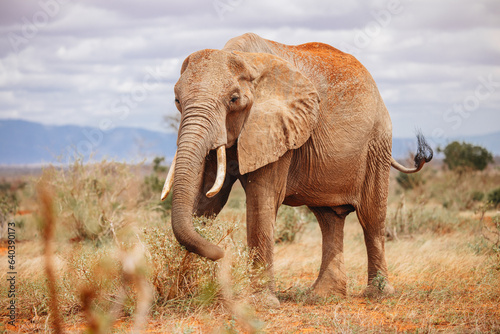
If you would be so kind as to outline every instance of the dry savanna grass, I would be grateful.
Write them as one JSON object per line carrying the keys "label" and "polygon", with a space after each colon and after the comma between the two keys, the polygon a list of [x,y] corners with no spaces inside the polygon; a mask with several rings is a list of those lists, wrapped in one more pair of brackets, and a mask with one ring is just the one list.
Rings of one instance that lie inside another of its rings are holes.
{"label": "dry savanna grass", "polygon": [[[217,219],[196,218],[194,222],[199,233],[226,249],[226,258],[215,263],[186,252],[173,237],[170,225],[170,204],[157,201],[165,170],[104,161],[96,164],[77,163],[64,169],[48,168],[39,176],[4,180],[0,190],[2,214],[0,280],[5,283],[8,269],[6,222],[16,222],[16,327],[7,325],[9,313],[4,306],[0,311],[2,332],[88,332],[227,333],[263,332],[267,333],[400,332],[500,332],[500,213],[486,202],[488,193],[500,187],[500,170],[496,166],[480,172],[457,175],[429,165],[409,190],[403,190],[396,181],[397,173],[392,175],[387,223],[386,253],[391,281],[397,291],[393,296],[382,298],[366,298],[361,294],[366,285],[367,260],[362,231],[354,213],[348,217],[345,229],[345,261],[348,277],[348,297],[317,298],[308,291],[317,276],[321,254],[321,234],[314,217],[306,208],[281,207],[276,227],[275,270],[280,308],[273,310],[261,309],[256,293],[262,283],[258,270],[250,266],[251,255],[246,247],[244,191],[236,185],[226,206]],[[3,282],[0,297],[1,305],[8,305],[10,299]]]}

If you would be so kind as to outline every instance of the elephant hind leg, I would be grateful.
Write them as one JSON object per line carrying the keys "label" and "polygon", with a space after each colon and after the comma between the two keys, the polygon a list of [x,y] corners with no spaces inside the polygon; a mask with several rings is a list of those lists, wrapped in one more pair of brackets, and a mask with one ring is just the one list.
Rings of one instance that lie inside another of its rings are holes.
{"label": "elephant hind leg", "polygon": [[343,247],[343,233],[345,217],[355,209],[351,206],[347,205],[332,208],[328,207],[309,207],[315,215],[319,223],[322,233],[322,260],[319,274],[313,286],[313,290],[317,295],[326,297],[334,294],[344,296],[347,294],[347,278],[344,264]]}
{"label": "elephant hind leg", "polygon": [[360,222],[362,222],[366,248],[367,248],[368,260],[368,278],[367,287],[364,293],[366,297],[393,294],[395,290],[389,282],[387,264],[385,256],[385,227],[383,223],[375,221],[370,222],[366,215],[358,212],[358,218]]}
{"label": "elephant hind leg", "polygon": [[395,291],[388,281],[388,272],[385,254],[385,222],[387,207],[388,189],[390,166],[390,156],[385,156],[382,154],[377,154],[378,152],[371,151],[372,160],[368,159],[368,167],[360,203],[357,205],[356,210],[359,221],[363,229],[368,258],[368,286],[365,292],[365,296],[391,294]]}

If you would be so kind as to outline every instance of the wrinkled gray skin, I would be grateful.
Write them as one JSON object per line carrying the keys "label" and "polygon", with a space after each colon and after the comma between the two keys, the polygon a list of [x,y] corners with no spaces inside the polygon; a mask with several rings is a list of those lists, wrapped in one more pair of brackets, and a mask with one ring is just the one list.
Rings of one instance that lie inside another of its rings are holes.
{"label": "wrinkled gray skin", "polygon": [[[325,44],[317,43],[289,46],[263,39],[251,33],[231,39],[222,50],[204,50],[193,53],[184,62],[179,79],[175,87],[176,103],[181,115],[173,190],[172,224],[174,233],[179,242],[191,251],[214,260],[223,257],[223,250],[197,235],[192,224],[192,215],[217,215],[225,204],[235,180],[240,180],[246,193],[248,246],[256,251],[255,265],[265,265],[270,279],[263,300],[271,306],[280,305],[274,294],[273,271],[274,227],[278,208],[282,204],[294,206],[307,205],[318,219],[322,233],[322,260],[319,275],[313,287],[317,295],[346,294],[346,276],[343,254],[343,236],[344,218],[355,210],[363,229],[368,256],[368,294],[394,292],[393,287],[389,284],[384,249],[384,224],[386,213],[390,165],[404,172],[417,172],[432,156],[423,138],[419,138],[419,152],[415,160],[415,168],[404,168],[391,158],[392,127],[389,115],[372,78],[365,68],[353,57]],[[226,147],[228,169],[223,187],[215,197],[207,198],[205,194],[213,185],[217,167],[215,151],[221,145]],[[383,291],[376,289],[373,279],[378,275],[386,279]]]}

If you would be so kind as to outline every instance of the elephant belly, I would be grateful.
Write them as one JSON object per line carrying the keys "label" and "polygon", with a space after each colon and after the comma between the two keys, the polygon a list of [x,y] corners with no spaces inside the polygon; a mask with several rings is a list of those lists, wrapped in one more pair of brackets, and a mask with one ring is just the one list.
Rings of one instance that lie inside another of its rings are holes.
{"label": "elephant belly", "polygon": [[[360,192],[362,186],[364,171],[364,166],[359,159],[363,152],[354,152],[334,155],[321,157],[313,152],[306,153],[302,152],[298,152],[297,157],[292,163],[292,167],[287,182],[287,187],[284,204],[292,206],[297,206],[304,205],[316,207],[317,206],[325,206],[330,207],[344,205],[355,205],[359,202]],[[305,153],[309,157],[304,157]]]}

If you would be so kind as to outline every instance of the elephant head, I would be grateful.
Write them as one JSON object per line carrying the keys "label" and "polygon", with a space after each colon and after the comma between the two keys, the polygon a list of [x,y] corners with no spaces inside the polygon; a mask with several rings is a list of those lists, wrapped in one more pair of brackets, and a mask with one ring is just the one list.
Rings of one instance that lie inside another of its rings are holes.
{"label": "elephant head", "polygon": [[175,86],[175,103],[182,116],[178,136],[176,157],[165,183],[162,200],[173,187],[172,210],[172,227],[177,240],[188,250],[213,260],[223,257],[222,249],[201,237],[194,229],[192,221],[195,199],[198,194],[204,166],[204,160],[211,150],[217,150],[218,164],[216,182],[206,196],[214,196],[220,189],[225,178],[225,149],[237,144],[237,151],[240,174],[245,174],[278,160],[286,151],[298,148],[307,141],[316,125],[319,112],[319,97],[312,82],[290,63],[274,55],[260,53],[230,52],[222,50],[202,50],[192,54],[185,59],[181,69],[181,75]]}

